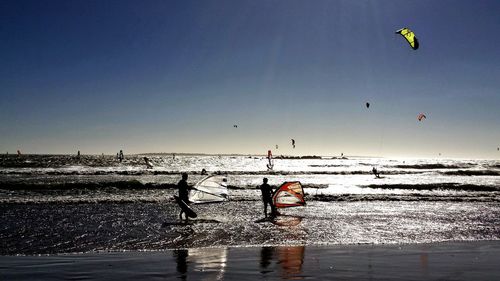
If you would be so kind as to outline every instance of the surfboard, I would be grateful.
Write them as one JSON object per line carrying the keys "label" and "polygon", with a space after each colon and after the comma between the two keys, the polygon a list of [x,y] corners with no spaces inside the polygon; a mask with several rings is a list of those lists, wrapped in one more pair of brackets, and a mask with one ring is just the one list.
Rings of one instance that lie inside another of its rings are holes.
{"label": "surfboard", "polygon": [[196,218],[197,216],[197,214],[182,200],[177,196],[175,194],[174,197],[175,200],[183,211],[187,214],[188,217],[192,218]]}

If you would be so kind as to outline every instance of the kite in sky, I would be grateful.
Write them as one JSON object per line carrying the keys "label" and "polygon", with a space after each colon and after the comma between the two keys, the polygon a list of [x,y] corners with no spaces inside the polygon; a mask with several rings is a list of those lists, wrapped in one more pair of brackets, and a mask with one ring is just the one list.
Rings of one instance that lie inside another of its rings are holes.
{"label": "kite in sky", "polygon": [[426,115],[425,115],[421,113],[417,116],[418,121],[423,121],[421,120],[426,119]]}
{"label": "kite in sky", "polygon": [[417,50],[419,47],[419,42],[414,33],[409,29],[405,27],[396,31],[396,34],[399,34],[403,36],[409,44],[413,50]]}

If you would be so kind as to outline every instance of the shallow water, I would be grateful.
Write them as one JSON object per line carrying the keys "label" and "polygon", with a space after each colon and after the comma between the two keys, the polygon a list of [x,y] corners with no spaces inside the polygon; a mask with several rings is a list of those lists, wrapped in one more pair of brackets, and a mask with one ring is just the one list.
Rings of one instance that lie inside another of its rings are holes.
{"label": "shallow water", "polygon": [[0,254],[41,254],[83,252],[103,250],[159,250],[179,248],[232,246],[283,245],[357,244],[362,243],[384,244],[391,243],[418,243],[442,241],[500,240],[500,226],[498,222],[500,207],[498,203],[451,202],[385,201],[357,202],[326,202],[312,201],[305,207],[282,210],[282,215],[271,221],[264,219],[262,204],[258,201],[230,202],[194,206],[199,217],[186,224],[178,220],[178,206],[174,202],[158,203],[54,204],[3,204],[0,208],[3,222],[0,231],[0,236],[3,246]]}
{"label": "shallow water", "polygon": [[[156,167],[147,170],[140,156],[133,156],[120,163],[111,157],[85,156],[80,159],[69,156],[0,156],[0,214],[2,222],[0,227],[1,255],[86,252],[101,250],[158,250],[182,248],[223,246],[351,244],[422,243],[441,241],[500,240],[500,175],[499,162],[494,160],[396,159],[363,158],[349,159],[277,159],[274,171],[266,171],[264,157],[224,156],[148,156]],[[203,177],[200,173],[202,167],[212,172],[219,171],[228,177],[230,202],[193,206],[199,218],[188,224],[178,223],[178,205],[172,200],[180,171],[190,171],[189,183],[193,184]],[[287,209],[274,221],[263,221],[263,208],[257,187],[264,177],[268,177],[271,184],[276,186],[285,181],[298,180],[304,184],[307,206]],[[377,180],[371,173],[371,168],[376,165],[385,177]]]}

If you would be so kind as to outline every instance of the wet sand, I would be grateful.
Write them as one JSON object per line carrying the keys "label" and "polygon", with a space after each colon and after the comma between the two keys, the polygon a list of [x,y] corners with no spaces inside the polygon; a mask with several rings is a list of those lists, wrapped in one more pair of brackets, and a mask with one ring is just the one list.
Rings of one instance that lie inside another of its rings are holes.
{"label": "wet sand", "polygon": [[144,252],[133,251],[127,252],[110,252],[40,256],[0,256],[0,280],[81,280],[85,279],[114,280],[270,280],[295,279],[324,280],[341,279],[364,280],[500,280],[500,245],[500,241],[478,241],[476,242],[451,242],[423,244],[377,245],[296,246],[215,248],[199,248]]}

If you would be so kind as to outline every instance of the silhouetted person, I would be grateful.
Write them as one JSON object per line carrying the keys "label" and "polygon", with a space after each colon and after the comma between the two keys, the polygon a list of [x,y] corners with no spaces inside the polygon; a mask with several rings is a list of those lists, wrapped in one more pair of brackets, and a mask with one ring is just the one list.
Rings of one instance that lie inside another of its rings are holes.
{"label": "silhouetted person", "polygon": [[267,205],[270,205],[271,209],[271,216],[275,216],[276,215],[276,211],[275,207],[272,202],[272,195],[273,191],[271,187],[268,183],[267,184],[268,180],[267,178],[263,178],[263,183],[260,187],[260,189],[262,193],[262,198],[264,205],[264,213],[266,218],[267,216]]}
{"label": "silhouetted person", "polygon": [[21,156],[21,154],[20,150],[17,150],[17,155],[20,156]]}
{"label": "silhouetted person", "polygon": [[77,153],[77,157],[79,160],[81,155],[79,149]]}
{"label": "silhouetted person", "polygon": [[148,169],[152,169],[153,167],[153,166],[149,160],[149,158],[145,157],[143,158],[146,164],[147,168]]}
{"label": "silhouetted person", "polygon": [[372,171],[375,176],[375,177],[380,178],[380,174],[379,173],[375,167],[373,167]]}
{"label": "silhouetted person", "polygon": [[[182,178],[179,182],[177,186],[178,186],[178,195],[180,199],[180,200],[184,201],[188,206],[189,204],[189,200],[188,196],[190,188],[187,183],[188,176],[187,172],[182,174]],[[188,220],[188,217],[182,209],[182,207],[179,216],[182,221],[182,215],[185,214],[185,220]]]}
{"label": "silhouetted person", "polygon": [[124,155],[122,150],[120,150],[118,158],[120,162],[122,162],[124,158]]}
{"label": "silhouetted person", "polygon": [[201,172],[201,175],[207,175],[208,174],[206,170],[206,169],[203,168]]}

